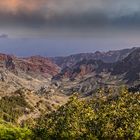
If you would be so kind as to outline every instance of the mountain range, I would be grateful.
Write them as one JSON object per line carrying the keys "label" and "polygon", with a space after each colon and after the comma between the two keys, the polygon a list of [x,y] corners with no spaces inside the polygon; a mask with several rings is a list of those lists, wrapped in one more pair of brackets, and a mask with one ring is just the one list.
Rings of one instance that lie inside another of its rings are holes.
{"label": "mountain range", "polygon": [[[108,62],[103,62],[105,61],[101,59],[103,58],[97,60],[95,59],[85,59],[78,62],[74,65],[70,67],[67,67],[63,69],[62,74],[63,76],[63,73],[71,73],[70,77],[74,77],[78,75],[81,76],[89,74],[93,72],[95,72],[99,74],[102,72],[110,73],[112,75],[120,75],[124,74],[124,79],[122,80],[129,80],[126,82],[133,82],[137,80],[139,80],[140,64],[140,49],[138,48],[136,49],[128,54],[129,55],[123,58],[125,59],[119,59],[118,61],[110,63]],[[120,56],[121,58],[124,56]],[[108,57],[108,52],[107,55]],[[110,58],[111,60],[111,55]]]}
{"label": "mountain range", "polygon": [[[39,56],[33,56],[26,58],[18,57],[11,55],[4,54],[0,54],[0,99],[2,99],[5,103],[6,99],[9,107],[9,102],[13,102],[13,99],[15,104],[19,99],[23,102],[27,102],[29,106],[21,107],[17,106],[22,115],[18,116],[17,121],[20,124],[28,119],[32,118],[34,119],[39,117],[42,112],[51,111],[55,110],[58,106],[66,103],[69,98],[73,93],[78,92],[81,97],[89,97],[95,93],[98,89],[107,88],[112,88],[114,93],[122,86],[127,86],[129,89],[129,91],[140,91],[140,48],[133,48],[131,49],[127,49],[114,51],[89,53],[77,54],[69,56],[63,57],[56,57],[52,58]],[[11,112],[8,113],[11,115]]]}
{"label": "mountain range", "polygon": [[[39,56],[33,56],[26,58],[20,58],[12,55],[0,54],[0,72],[1,92],[5,91],[5,87],[9,91],[18,90],[16,89],[23,88],[34,89],[36,90],[42,87],[53,88],[54,84],[58,90],[63,84],[67,84],[77,82],[86,82],[82,79],[86,79],[87,83],[87,78],[94,79],[94,82],[107,84],[108,83],[112,84],[112,82],[118,86],[120,82],[127,85],[134,85],[140,83],[140,48],[130,48],[132,49],[127,49],[112,51],[105,52],[85,53],[72,55],[64,57],[57,57],[51,58]],[[98,82],[102,80],[104,82]],[[93,84],[89,82],[91,85]]]}
{"label": "mountain range", "polygon": [[56,64],[61,67],[61,72],[53,77],[55,78],[53,79],[59,79],[68,78],[70,79],[79,78],[92,73],[98,74],[105,73],[110,73],[110,75],[120,76],[121,74],[123,77],[122,81],[123,80],[127,80],[126,83],[129,83],[134,82],[140,79],[139,75],[140,71],[140,48],[134,48],[130,49],[126,49],[118,51],[111,51],[104,53],[100,52],[96,52],[92,54],[82,54],[72,55],[65,58],[59,57],[58,57],[54,59]]}

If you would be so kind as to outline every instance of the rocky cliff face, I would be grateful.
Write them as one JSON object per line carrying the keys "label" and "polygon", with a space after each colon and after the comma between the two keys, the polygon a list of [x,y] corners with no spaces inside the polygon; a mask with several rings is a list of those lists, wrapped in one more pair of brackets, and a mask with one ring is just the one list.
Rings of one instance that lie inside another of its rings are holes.
{"label": "rocky cliff face", "polygon": [[124,74],[124,80],[127,80],[128,84],[129,83],[133,82],[137,80],[138,81],[140,81],[140,48],[139,48],[135,50],[131,53],[124,59],[121,61],[119,61],[113,64],[112,74],[115,75],[119,75]]}
{"label": "rocky cliff face", "polygon": [[54,63],[50,60],[50,59],[39,56],[34,56],[32,57],[21,59],[16,60],[16,64],[17,68],[18,68],[26,72],[26,73],[40,75],[46,78],[53,76],[57,74],[58,74],[60,68]]}

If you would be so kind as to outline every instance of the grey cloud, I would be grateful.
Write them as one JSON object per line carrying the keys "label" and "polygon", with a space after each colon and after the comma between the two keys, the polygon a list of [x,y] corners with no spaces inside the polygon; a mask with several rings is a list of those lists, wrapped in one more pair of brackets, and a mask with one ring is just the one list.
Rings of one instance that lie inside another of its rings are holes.
{"label": "grey cloud", "polygon": [[[40,2],[36,0],[35,1],[31,0],[29,2],[25,0],[24,5],[22,2],[22,5],[18,5],[18,7],[15,12],[11,12],[7,10],[0,10],[0,26],[16,26],[30,28],[55,28],[53,27],[60,28],[68,28],[66,27],[75,28],[98,28],[119,27],[132,27],[139,26],[140,22],[140,1],[138,0],[104,0],[45,0],[41,0]],[[32,8],[30,8],[29,4],[30,4]],[[5,1],[9,1],[11,0],[7,0]]]}
{"label": "grey cloud", "polygon": [[0,38],[8,38],[8,35],[6,34],[0,34]]}

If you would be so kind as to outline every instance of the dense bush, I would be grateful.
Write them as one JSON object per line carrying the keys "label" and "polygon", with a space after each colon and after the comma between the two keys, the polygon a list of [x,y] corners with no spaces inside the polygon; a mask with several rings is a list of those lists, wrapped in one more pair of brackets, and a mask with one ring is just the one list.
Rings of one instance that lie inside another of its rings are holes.
{"label": "dense bush", "polygon": [[32,138],[32,131],[27,128],[21,128],[13,125],[9,123],[3,122],[5,121],[0,121],[0,139],[3,140],[31,140]]}
{"label": "dense bush", "polygon": [[101,139],[140,139],[140,94],[138,93],[128,93],[128,91],[124,89],[123,88],[120,92],[120,94],[114,96],[114,95],[110,93],[108,95],[104,95],[101,91],[100,97],[95,97],[97,98],[92,99],[91,104],[92,105],[96,115],[96,119],[91,122],[91,125],[96,128],[96,132],[95,133],[98,138]]}
{"label": "dense bush", "polygon": [[[93,134],[89,133],[91,125],[90,124],[91,121],[95,119],[95,114],[92,108],[87,104],[86,104],[84,100],[82,101],[78,100],[76,96],[73,96],[66,105],[63,106],[58,109],[57,111],[50,114],[40,119],[39,126],[36,131],[36,133],[40,139],[63,139],[69,139],[67,140],[76,139],[88,139],[92,138],[96,139],[96,138]],[[41,128],[40,126],[41,124]]]}
{"label": "dense bush", "polygon": [[99,91],[91,100],[79,100],[76,96],[72,97],[68,103],[61,107],[56,111],[39,119],[39,124],[35,130],[36,136],[42,140],[51,140],[56,139],[61,140],[82,139],[86,140],[93,139],[119,139],[136,139],[136,140],[140,139],[140,93],[128,93],[128,90],[122,89],[119,94],[113,95],[115,94],[108,90],[108,93],[103,91]]}

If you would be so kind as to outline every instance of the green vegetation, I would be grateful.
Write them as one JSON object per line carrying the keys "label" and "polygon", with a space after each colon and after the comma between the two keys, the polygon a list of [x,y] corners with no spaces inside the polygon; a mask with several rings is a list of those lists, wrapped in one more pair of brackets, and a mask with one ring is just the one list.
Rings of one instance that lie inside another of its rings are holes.
{"label": "green vegetation", "polygon": [[32,131],[27,128],[21,128],[13,125],[9,123],[3,122],[5,121],[0,121],[0,139],[3,140],[31,140],[32,138]]}
{"label": "green vegetation", "polygon": [[67,140],[76,139],[74,140],[80,139],[86,140],[93,139],[118,139],[118,140],[122,139],[126,140],[127,139],[136,139],[136,140],[140,139],[140,93],[128,93],[127,89],[122,89],[118,95],[114,95],[111,90],[105,91],[99,91],[90,101],[85,99],[81,100],[76,96],[72,97],[68,103],[60,107],[57,111],[50,114],[42,117],[42,119],[39,119],[39,124],[35,131],[41,139],[46,140],[46,139],[50,140],[54,139]]}
{"label": "green vegetation", "polygon": [[95,114],[92,108],[84,101],[82,101],[78,100],[76,96],[73,96],[66,105],[63,106],[58,109],[57,111],[47,115],[48,116],[43,117],[39,119],[39,127],[35,130],[36,134],[38,134],[38,138],[45,139],[86,139],[94,138],[94,135],[90,134],[88,134],[90,130],[90,122],[95,119]]}
{"label": "green vegetation", "polygon": [[[67,103],[51,113],[47,114],[43,114],[36,122],[36,126],[32,128],[22,128],[14,126],[11,124],[0,122],[0,138],[6,140],[53,140],[57,139],[58,140],[103,140],[101,139],[110,140],[114,139],[119,140],[139,140],[140,138],[140,92],[133,93],[129,92],[123,87],[118,94],[114,94],[112,90],[101,90],[94,94],[91,99],[79,99],[77,94],[73,95]],[[17,105],[22,106],[22,103]]]}

